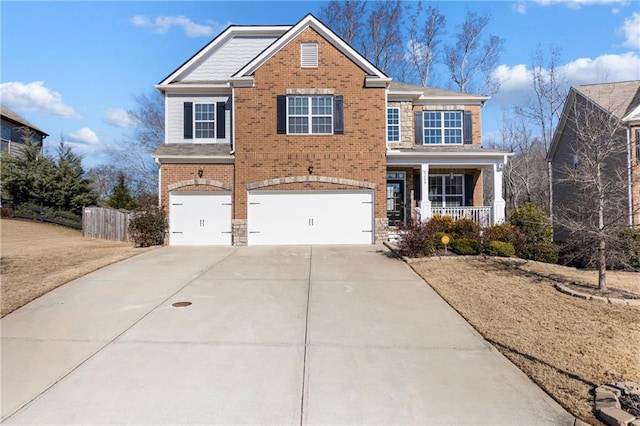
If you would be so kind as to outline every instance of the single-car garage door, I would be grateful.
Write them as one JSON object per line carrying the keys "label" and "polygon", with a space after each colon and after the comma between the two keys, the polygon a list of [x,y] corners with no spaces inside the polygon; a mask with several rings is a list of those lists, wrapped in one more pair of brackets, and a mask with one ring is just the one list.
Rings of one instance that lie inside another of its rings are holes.
{"label": "single-car garage door", "polygon": [[369,191],[256,191],[248,193],[248,245],[299,244],[373,244],[373,194]]}
{"label": "single-car garage door", "polygon": [[176,192],[170,194],[170,221],[169,225],[170,245],[231,245],[232,238],[231,229],[231,194],[226,192]]}

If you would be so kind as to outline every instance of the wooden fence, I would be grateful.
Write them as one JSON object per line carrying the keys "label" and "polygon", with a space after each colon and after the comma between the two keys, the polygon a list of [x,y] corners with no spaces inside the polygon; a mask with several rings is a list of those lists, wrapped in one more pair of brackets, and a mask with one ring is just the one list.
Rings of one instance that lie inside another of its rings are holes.
{"label": "wooden fence", "polygon": [[82,224],[83,236],[87,237],[124,242],[129,241],[128,229],[130,212],[126,211],[107,208],[93,207],[85,207],[83,211]]}

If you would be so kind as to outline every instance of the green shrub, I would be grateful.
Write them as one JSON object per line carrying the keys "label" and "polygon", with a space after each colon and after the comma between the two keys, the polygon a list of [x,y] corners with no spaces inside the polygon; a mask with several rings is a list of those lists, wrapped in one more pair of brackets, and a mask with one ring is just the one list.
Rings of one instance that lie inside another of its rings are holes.
{"label": "green shrub", "polygon": [[163,210],[156,206],[144,206],[134,211],[130,220],[128,229],[130,236],[136,247],[147,247],[155,245],[163,245],[167,229],[167,221]]}
{"label": "green shrub", "polygon": [[439,232],[446,233],[450,233],[453,227],[454,221],[451,217],[447,216],[435,215],[425,224],[430,230],[434,234]]}
{"label": "green shrub", "polygon": [[435,245],[433,240],[434,235],[430,227],[425,223],[413,221],[408,224],[400,224],[400,236],[398,244],[399,251],[403,256],[412,257],[420,257],[432,254],[435,250]]}
{"label": "green shrub", "polygon": [[557,263],[559,259],[559,249],[555,244],[548,242],[541,242],[537,243],[527,243],[520,254],[520,257],[531,260],[549,263]]}
{"label": "green shrub", "polygon": [[535,205],[528,203],[524,206],[516,210],[510,219],[510,223],[518,229],[524,234],[527,244],[544,243],[551,243],[553,232],[546,215],[543,211],[538,209]]}
{"label": "green shrub", "polygon": [[513,245],[509,242],[507,242],[492,240],[487,245],[484,252],[490,256],[511,257],[515,255],[515,249]]}
{"label": "green shrub", "polygon": [[476,255],[482,253],[482,247],[481,243],[477,240],[473,239],[461,238],[453,240],[451,245],[452,249],[456,254],[463,255]]}
{"label": "green shrub", "polygon": [[479,240],[480,226],[472,220],[463,218],[458,220],[454,221],[451,227],[451,233],[455,238],[459,238],[472,239]]}
{"label": "green shrub", "polygon": [[517,251],[523,247],[525,240],[525,236],[519,229],[512,225],[505,223],[488,227],[483,230],[483,240],[487,248],[490,241],[496,241],[510,243]]}

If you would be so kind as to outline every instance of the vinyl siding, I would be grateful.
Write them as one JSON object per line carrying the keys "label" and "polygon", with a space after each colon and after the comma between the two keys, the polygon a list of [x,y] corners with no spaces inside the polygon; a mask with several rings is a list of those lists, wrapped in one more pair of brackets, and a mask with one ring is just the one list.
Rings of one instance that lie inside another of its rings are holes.
{"label": "vinyl siding", "polygon": [[234,74],[277,39],[276,37],[266,36],[259,37],[255,36],[239,36],[233,38],[206,57],[180,80],[186,82],[225,80]]}
{"label": "vinyl siding", "polygon": [[167,103],[166,120],[167,124],[166,135],[166,143],[196,143],[200,142],[207,143],[212,143],[211,139],[184,139],[184,125],[183,121],[184,107],[184,102],[204,103],[227,102],[225,114],[225,139],[216,139],[214,143],[229,144],[231,140],[231,106],[229,100],[231,96],[197,95],[193,95],[167,94]]}

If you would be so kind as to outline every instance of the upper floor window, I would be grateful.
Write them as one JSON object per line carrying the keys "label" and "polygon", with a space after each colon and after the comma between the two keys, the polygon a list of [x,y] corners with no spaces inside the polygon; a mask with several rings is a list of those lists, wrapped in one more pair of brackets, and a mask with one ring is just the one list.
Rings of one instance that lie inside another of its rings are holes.
{"label": "upper floor window", "polygon": [[10,139],[11,141],[11,128],[7,126],[1,126],[0,129],[1,135],[1,139],[9,141]]}
{"label": "upper floor window", "polygon": [[198,139],[202,138],[207,139],[213,139],[216,137],[215,132],[215,111],[216,107],[215,103],[194,103],[194,122],[195,138]]}
{"label": "upper floor window", "polygon": [[472,112],[466,111],[415,111],[415,140],[416,144],[469,144],[473,143],[472,120]]}
{"label": "upper floor window", "polygon": [[424,111],[424,144],[463,144],[462,133],[462,111]]}
{"label": "upper floor window", "polygon": [[301,43],[301,68],[318,68],[318,43],[312,42],[308,42],[306,43]]}
{"label": "upper floor window", "polygon": [[400,108],[396,107],[388,107],[387,110],[387,141],[392,142],[400,142]]}
{"label": "upper floor window", "polygon": [[333,112],[333,96],[287,96],[287,123],[288,133],[293,134],[332,134]]}

